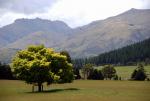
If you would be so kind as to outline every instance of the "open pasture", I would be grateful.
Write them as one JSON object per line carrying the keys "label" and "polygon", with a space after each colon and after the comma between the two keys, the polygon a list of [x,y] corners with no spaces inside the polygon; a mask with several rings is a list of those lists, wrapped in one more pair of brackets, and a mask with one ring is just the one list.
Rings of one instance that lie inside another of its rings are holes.
{"label": "open pasture", "polygon": [[109,81],[103,80],[76,80],[72,83],[62,84],[53,84],[49,86],[46,86],[46,84],[44,84],[44,92],[38,93],[39,92],[32,93],[31,91],[32,86],[28,84],[26,84],[22,81],[10,80],[0,80],[0,101],[150,101],[150,82],[148,81],[119,81],[107,80]]}

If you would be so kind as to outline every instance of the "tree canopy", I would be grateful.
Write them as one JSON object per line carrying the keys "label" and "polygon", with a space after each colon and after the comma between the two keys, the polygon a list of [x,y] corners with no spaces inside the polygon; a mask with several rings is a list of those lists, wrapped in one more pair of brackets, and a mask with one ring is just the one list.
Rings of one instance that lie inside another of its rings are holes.
{"label": "tree canopy", "polygon": [[41,91],[41,89],[42,83],[46,82],[49,84],[56,82],[54,83],[68,83],[72,82],[74,78],[72,64],[70,63],[68,63],[67,58],[65,55],[62,55],[59,53],[54,52],[54,50],[50,48],[45,48],[44,45],[34,45],[36,46],[32,45],[34,46],[29,46],[27,49],[19,51],[13,59],[12,66],[14,68],[14,72],[19,79],[24,80],[28,83],[30,84],[37,83],[38,85],[38,90]]}

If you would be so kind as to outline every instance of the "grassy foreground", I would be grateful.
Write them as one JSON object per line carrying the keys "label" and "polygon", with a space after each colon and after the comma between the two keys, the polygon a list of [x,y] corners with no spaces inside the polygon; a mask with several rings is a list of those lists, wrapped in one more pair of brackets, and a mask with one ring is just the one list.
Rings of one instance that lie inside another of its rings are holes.
{"label": "grassy foreground", "polygon": [[44,85],[45,92],[37,93],[32,93],[31,90],[31,85],[26,84],[22,81],[4,80],[0,80],[0,101],[150,101],[150,95],[149,97],[150,91],[150,82],[146,81],[104,81],[84,80],[77,80],[70,84],[54,84],[47,87],[48,86]]}

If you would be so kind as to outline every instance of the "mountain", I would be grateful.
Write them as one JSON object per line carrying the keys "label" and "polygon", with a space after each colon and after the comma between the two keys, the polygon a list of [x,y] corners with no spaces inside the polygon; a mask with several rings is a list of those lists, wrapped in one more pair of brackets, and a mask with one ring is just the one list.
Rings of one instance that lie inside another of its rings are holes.
{"label": "mountain", "polygon": [[50,47],[54,48],[58,51],[62,50],[66,50],[70,53],[73,58],[78,58],[85,57],[94,56],[101,53],[116,49],[136,42],[141,41],[150,37],[150,10],[146,10],[132,9],[116,16],[111,17],[104,20],[100,20],[92,22],[90,24],[76,28],[72,29],[68,25],[61,21],[52,21],[40,19],[39,18],[33,19],[19,19],[17,20],[13,23],[4,27],[0,28],[0,54],[3,54],[4,50],[23,49],[30,44],[44,44],[47,46],[45,47]]}
{"label": "mountain", "polygon": [[78,57],[90,56],[94,55],[119,48],[145,39],[150,37],[150,10],[142,10],[132,9],[128,11],[119,15],[105,19],[106,20],[101,20],[93,22],[85,26],[80,27],[75,29],[76,33],[71,39],[66,42],[68,43],[61,43],[62,47],[69,50],[73,56]]}

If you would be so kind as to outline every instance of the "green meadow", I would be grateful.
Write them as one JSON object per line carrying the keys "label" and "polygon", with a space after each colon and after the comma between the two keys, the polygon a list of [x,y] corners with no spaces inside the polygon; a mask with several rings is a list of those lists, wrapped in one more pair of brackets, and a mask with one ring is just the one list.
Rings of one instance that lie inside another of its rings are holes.
{"label": "green meadow", "polygon": [[[49,86],[48,87],[45,83],[44,86],[44,92],[32,92],[32,85],[28,84],[27,85],[24,81],[12,80],[0,80],[0,101],[150,101],[150,81],[133,81],[123,80],[119,81],[109,80],[76,80],[72,83],[60,84],[53,84]],[[130,78],[130,76],[133,71],[136,67],[137,66],[117,66],[119,67],[115,67],[117,71],[117,74],[122,77],[122,79]],[[150,75],[150,66],[145,66],[146,73]],[[98,68],[101,69],[101,67]]]}
{"label": "green meadow", "polygon": [[[130,79],[132,72],[138,67],[136,66],[115,66],[116,72],[117,70],[117,75],[123,79],[124,80]],[[150,65],[148,66],[144,66],[144,67],[146,74],[148,74],[149,79],[150,77]],[[103,67],[101,66],[97,67],[94,68],[100,69]]]}
{"label": "green meadow", "polygon": [[107,80],[109,81],[103,80],[76,80],[72,83],[62,84],[53,84],[49,86],[48,87],[45,83],[44,88],[44,92],[39,92],[41,93],[35,92],[31,92],[32,85],[26,84],[25,85],[24,81],[10,80],[0,80],[0,101],[150,101],[150,95],[149,97],[150,91],[150,82],[148,81],[119,81]]}

